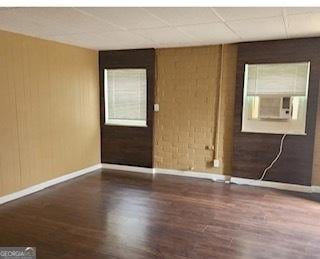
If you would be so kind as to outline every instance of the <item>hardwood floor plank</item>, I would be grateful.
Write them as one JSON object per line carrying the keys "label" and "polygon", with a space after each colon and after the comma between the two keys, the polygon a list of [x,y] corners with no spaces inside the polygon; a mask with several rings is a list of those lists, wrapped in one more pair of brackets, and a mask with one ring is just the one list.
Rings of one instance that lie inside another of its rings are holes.
{"label": "hardwood floor plank", "polygon": [[271,189],[226,184],[190,178],[164,175],[154,175],[113,171],[104,169],[66,182],[0,206],[0,246],[36,246],[39,258],[60,258],[64,259],[79,258],[175,258],[179,259],[192,258],[317,258],[320,253],[320,195],[280,191]]}

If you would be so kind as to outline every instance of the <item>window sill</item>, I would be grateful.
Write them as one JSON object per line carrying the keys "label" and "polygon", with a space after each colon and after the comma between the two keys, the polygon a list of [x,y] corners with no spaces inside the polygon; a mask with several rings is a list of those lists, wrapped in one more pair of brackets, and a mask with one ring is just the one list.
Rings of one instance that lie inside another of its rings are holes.
{"label": "window sill", "polygon": [[109,120],[105,122],[106,127],[107,126],[119,126],[136,127],[147,127],[146,121],[136,120]]}

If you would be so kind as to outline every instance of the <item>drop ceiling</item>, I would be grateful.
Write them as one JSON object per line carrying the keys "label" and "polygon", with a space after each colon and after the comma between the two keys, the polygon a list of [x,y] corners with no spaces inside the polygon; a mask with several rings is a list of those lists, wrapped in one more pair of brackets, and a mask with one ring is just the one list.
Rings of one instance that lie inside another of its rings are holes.
{"label": "drop ceiling", "polygon": [[118,8],[104,7],[56,8],[0,8],[0,29],[19,33],[31,36],[98,50],[142,48],[157,48],[187,46],[193,46],[250,41],[320,36],[320,8],[252,8],[221,7],[217,8],[204,7],[148,8]]}

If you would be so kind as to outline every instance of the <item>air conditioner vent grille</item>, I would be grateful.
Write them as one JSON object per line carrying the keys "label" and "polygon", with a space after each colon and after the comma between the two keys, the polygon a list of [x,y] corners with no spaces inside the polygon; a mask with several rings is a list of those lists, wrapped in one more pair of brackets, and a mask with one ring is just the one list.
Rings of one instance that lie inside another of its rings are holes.
{"label": "air conditioner vent grille", "polygon": [[263,119],[263,118],[267,119],[270,118],[270,119],[274,118],[278,118],[280,117],[281,99],[282,98],[268,97],[262,97],[260,98],[259,117]]}

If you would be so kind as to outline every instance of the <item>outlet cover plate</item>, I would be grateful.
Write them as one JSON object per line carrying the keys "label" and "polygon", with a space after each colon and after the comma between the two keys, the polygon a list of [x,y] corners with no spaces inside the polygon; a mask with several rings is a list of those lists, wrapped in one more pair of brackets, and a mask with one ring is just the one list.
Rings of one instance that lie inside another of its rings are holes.
{"label": "outlet cover plate", "polygon": [[220,162],[218,161],[220,160],[215,159],[214,162],[214,167],[219,167]]}

